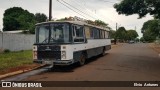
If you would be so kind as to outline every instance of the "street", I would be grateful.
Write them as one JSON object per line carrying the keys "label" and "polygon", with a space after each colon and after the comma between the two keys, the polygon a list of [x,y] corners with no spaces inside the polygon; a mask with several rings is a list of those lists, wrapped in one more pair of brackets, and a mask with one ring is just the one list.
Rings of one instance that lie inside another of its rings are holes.
{"label": "street", "polygon": [[31,81],[160,81],[160,58],[157,53],[153,50],[146,44],[124,44],[124,45],[114,48],[108,52],[107,53],[105,56],[101,57],[97,57],[93,58],[87,62],[87,64],[81,67],[76,67],[78,66],[74,65],[67,67],[60,67],[60,70],[59,68],[54,71],[51,71],[32,76],[24,80]]}
{"label": "street", "polygon": [[[148,44],[138,43],[136,44],[124,44],[117,47],[112,48],[111,50],[107,52],[105,56],[101,57],[95,57],[88,60],[86,65],[79,67],[76,65],[74,65],[66,67],[61,67],[57,68],[54,70],[48,70],[47,72],[39,73],[41,74],[31,76],[23,80],[24,81],[160,81],[160,57],[159,57],[157,52],[150,48]],[[154,88],[152,88],[147,88],[144,90],[150,90]],[[157,89],[159,88],[155,88],[153,89]]]}

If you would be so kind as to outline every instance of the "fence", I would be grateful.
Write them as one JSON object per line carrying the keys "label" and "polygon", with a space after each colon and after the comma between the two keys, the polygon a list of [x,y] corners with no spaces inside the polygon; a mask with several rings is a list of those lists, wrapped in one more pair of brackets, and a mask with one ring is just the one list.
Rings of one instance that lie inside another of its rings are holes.
{"label": "fence", "polygon": [[8,49],[12,51],[28,50],[32,49],[32,46],[34,42],[35,35],[22,34],[18,34],[4,33],[0,33],[0,48],[1,50]]}

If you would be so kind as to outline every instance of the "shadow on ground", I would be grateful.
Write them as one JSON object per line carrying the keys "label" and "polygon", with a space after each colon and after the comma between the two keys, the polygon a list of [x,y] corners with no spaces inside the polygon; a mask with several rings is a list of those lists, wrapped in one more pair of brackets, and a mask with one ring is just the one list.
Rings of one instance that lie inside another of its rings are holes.
{"label": "shadow on ground", "polygon": [[[95,56],[91,58],[87,59],[86,58],[86,62],[85,65],[81,66],[77,63],[71,64],[73,65],[65,66],[54,66],[53,68],[49,68],[47,72],[52,72],[50,73],[55,72],[66,72],[66,73],[70,72],[74,72],[74,69],[76,69],[84,66],[89,64],[90,63],[91,63],[97,60],[101,57],[103,57],[100,55],[96,56]],[[104,56],[109,54],[107,52]]]}

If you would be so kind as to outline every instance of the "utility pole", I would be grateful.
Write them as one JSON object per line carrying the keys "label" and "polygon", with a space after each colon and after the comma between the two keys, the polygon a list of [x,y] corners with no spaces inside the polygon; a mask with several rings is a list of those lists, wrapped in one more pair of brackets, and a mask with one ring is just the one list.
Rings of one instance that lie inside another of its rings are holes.
{"label": "utility pole", "polygon": [[135,32],[137,28],[135,25]]}
{"label": "utility pole", "polygon": [[[117,42],[117,36],[115,32],[114,44],[118,43]],[[116,23],[116,31],[117,33],[117,29],[118,23]]]}
{"label": "utility pole", "polygon": [[116,22],[116,32],[117,30],[118,24]]}
{"label": "utility pole", "polygon": [[50,0],[49,3],[49,21],[53,20],[52,19],[52,0]]}

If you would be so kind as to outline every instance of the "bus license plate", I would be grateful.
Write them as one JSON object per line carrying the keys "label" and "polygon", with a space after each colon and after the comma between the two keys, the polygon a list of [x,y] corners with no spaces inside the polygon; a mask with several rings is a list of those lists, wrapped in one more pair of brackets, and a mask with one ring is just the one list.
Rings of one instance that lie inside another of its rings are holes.
{"label": "bus license plate", "polygon": [[44,64],[51,64],[49,65],[53,64],[53,61],[44,61]]}

